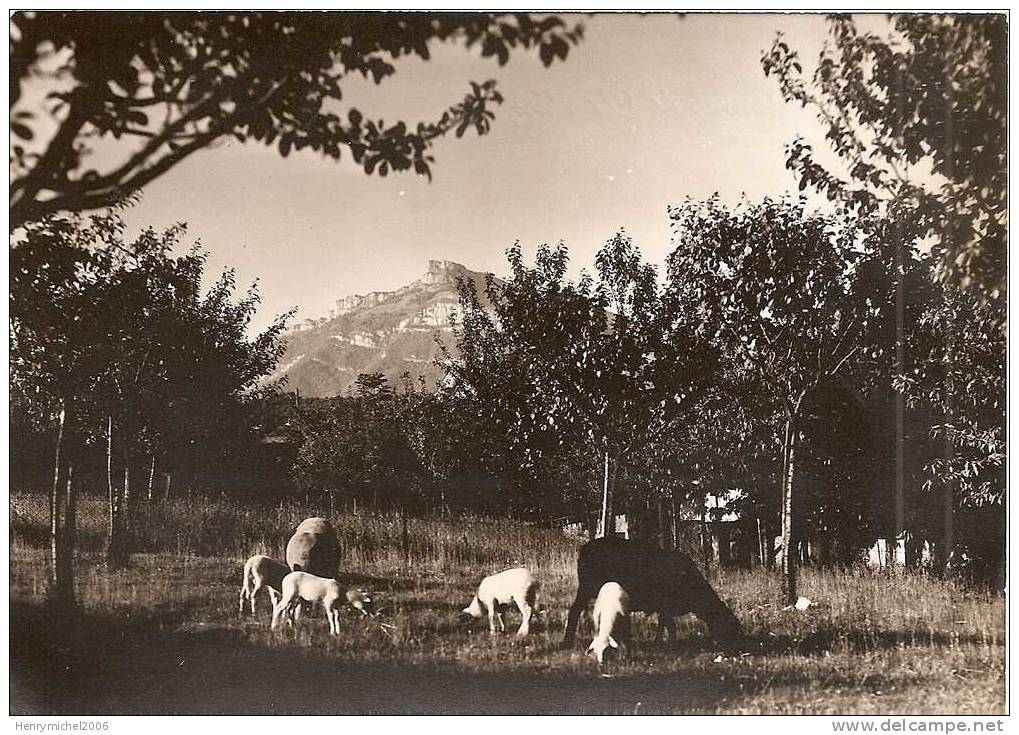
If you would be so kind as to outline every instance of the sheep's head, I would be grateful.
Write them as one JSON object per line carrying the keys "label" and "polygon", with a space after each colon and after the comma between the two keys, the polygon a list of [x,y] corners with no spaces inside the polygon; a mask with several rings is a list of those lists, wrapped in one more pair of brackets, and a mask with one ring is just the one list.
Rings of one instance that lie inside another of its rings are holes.
{"label": "sheep's head", "polygon": [[484,616],[484,612],[481,603],[476,594],[472,600],[469,606],[465,607],[461,612],[461,614],[465,619],[468,617],[478,619]]}
{"label": "sheep's head", "polygon": [[745,633],[739,621],[728,607],[723,605],[715,614],[707,617],[706,622],[711,635],[714,640],[723,646],[730,647],[736,647],[741,646],[745,638]]}
{"label": "sheep's head", "polygon": [[547,626],[548,620],[548,610],[544,605],[540,605],[533,610],[532,624],[538,627],[539,629]]}
{"label": "sheep's head", "polygon": [[373,600],[370,593],[362,588],[351,588],[346,591],[346,598],[349,604],[364,615],[373,615]]}
{"label": "sheep's head", "polygon": [[586,652],[594,654],[600,666],[604,664],[605,651],[610,647],[614,649],[618,649],[618,644],[611,635],[606,637],[597,637],[593,639]]}

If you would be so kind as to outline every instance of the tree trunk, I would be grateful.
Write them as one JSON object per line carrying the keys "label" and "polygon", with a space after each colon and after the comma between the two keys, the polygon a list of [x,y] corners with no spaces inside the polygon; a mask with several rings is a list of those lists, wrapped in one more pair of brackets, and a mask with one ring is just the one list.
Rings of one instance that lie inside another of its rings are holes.
{"label": "tree trunk", "polygon": [[153,500],[153,486],[155,466],[155,457],[153,453],[151,456],[147,490],[147,501],[151,504]]}
{"label": "tree trunk", "polygon": [[769,546],[767,542],[763,524],[759,514],[755,517],[758,546],[759,562],[761,568],[768,568]]}
{"label": "tree trunk", "polygon": [[[944,384],[946,416],[948,424],[954,423],[954,345],[956,333],[954,307],[946,311],[948,322],[946,326],[947,341],[945,358],[947,379]],[[944,548],[945,566],[941,568],[943,572],[949,571],[955,542],[954,531],[954,479],[948,479],[945,484],[945,490],[943,510],[944,514]],[[944,119],[945,131],[945,171],[950,178],[954,174],[956,159],[953,148],[956,143],[954,136],[954,97],[952,84],[945,86],[946,94]],[[945,432],[945,460],[950,463],[955,459],[955,449],[949,432]],[[943,233],[946,240],[951,237],[952,233]]]}
{"label": "tree trunk", "polygon": [[130,517],[131,505],[130,482],[130,456],[127,452],[123,452],[123,475],[122,498],[122,506],[121,510],[122,524],[126,534],[130,534]]}
{"label": "tree trunk", "polygon": [[112,540],[115,533],[116,507],[116,502],[115,491],[112,478],[112,416],[108,417],[107,437],[106,460],[106,471],[108,490],[109,516],[109,535]]}
{"label": "tree trunk", "polygon": [[707,570],[710,565],[712,548],[707,526],[706,515],[706,499],[702,501],[700,512],[700,544],[704,569]]}
{"label": "tree trunk", "polygon": [[670,507],[671,529],[671,548],[674,549],[678,548],[679,541],[678,536],[679,520],[677,517],[677,511],[675,495],[675,488],[670,488]]}
{"label": "tree trunk", "polygon": [[64,516],[61,533],[59,537],[60,547],[58,555],[57,582],[58,593],[61,600],[67,608],[73,608],[75,602],[74,579],[74,563],[76,539],[76,501],[73,480],[73,465],[68,460],[64,504]]}
{"label": "tree trunk", "polygon": [[171,490],[172,473],[167,472],[165,476],[164,502],[170,500]]}
{"label": "tree trunk", "polygon": [[65,411],[62,403],[58,421],[58,427],[54,459],[54,473],[52,491],[49,500],[50,540],[51,562],[50,573],[51,593],[56,599],[61,595],[59,574],[61,543],[60,545],[60,508],[61,504],[60,485],[61,457],[65,419]]}
{"label": "tree trunk", "polygon": [[787,604],[794,604],[797,598],[796,582],[797,564],[796,544],[797,540],[794,524],[794,479],[795,473],[796,417],[794,412],[787,413],[783,454],[782,501],[782,562],[784,598]]}
{"label": "tree trunk", "polygon": [[[895,489],[892,537],[897,545],[898,536],[905,531],[905,453],[904,430],[905,399],[903,393],[895,391],[895,426],[896,456]],[[896,246],[895,256],[896,264],[896,338],[895,355],[896,371],[902,374],[906,374],[904,328],[905,312],[903,248],[906,246],[900,241]],[[898,230],[898,219],[896,219],[893,226]]]}
{"label": "tree trunk", "polygon": [[108,417],[106,458],[106,469],[108,490],[109,516],[107,555],[107,565],[112,568],[118,568],[124,564],[121,534],[121,499],[113,481],[112,453],[113,443],[113,423],[112,414]]}
{"label": "tree trunk", "polygon": [[121,491],[121,501],[119,510],[120,526],[120,547],[125,564],[132,550],[134,529],[132,522],[132,502],[130,480],[131,476],[130,467],[131,458],[126,450],[123,454],[123,483]]}
{"label": "tree trunk", "polygon": [[950,571],[950,564],[955,543],[954,538],[954,495],[953,481],[950,479],[945,482],[943,502],[944,523],[943,526],[943,560],[940,560],[942,572],[946,573]]}
{"label": "tree trunk", "polygon": [[604,456],[604,478],[601,517],[601,536],[606,538],[609,534],[609,521],[611,514],[610,466],[609,454],[606,449]]}

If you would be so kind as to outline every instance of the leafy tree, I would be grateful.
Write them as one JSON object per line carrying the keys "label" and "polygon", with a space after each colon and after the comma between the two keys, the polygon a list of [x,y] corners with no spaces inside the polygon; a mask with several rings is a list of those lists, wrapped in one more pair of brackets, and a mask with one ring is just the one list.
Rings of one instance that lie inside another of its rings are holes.
{"label": "leafy tree", "polygon": [[[380,83],[397,72],[393,62],[406,57],[430,58],[430,44],[440,42],[480,48],[481,54],[505,64],[512,50],[536,48],[545,67],[568,56],[570,45],[581,41],[582,26],[569,27],[557,17],[503,14],[200,12],[19,12],[11,20],[11,169],[10,212],[12,228],[60,211],[102,208],[139,189],[197,151],[224,137],[277,146],[282,156],[306,148],[338,160],[345,148],[368,175],[410,170],[430,177],[433,141],[452,132],[459,138],[470,128],[486,134],[494,117],[491,107],[503,101],[494,81],[472,83],[470,92],[433,122],[383,122],[352,106],[342,110],[344,81],[354,74]],[[95,153],[116,140],[117,157]]]}
{"label": "leafy tree", "polygon": [[[923,490],[940,500],[940,529],[943,533],[939,563],[945,567],[957,541],[978,541],[979,551],[971,547],[970,554],[989,573],[1004,558],[1003,537],[966,528],[956,529],[956,517],[984,525],[1003,516],[1006,500],[1005,462],[1007,441],[1006,416],[1006,341],[993,313],[982,307],[973,295],[946,283],[931,301],[911,332],[909,348],[916,356],[917,369],[895,377],[895,385],[914,409],[926,415],[930,437],[922,449],[925,460]],[[937,525],[929,524],[929,531],[937,531]]]}
{"label": "leafy tree", "polygon": [[[70,428],[79,453],[105,439],[106,475],[110,505],[110,562],[119,565],[129,550],[130,474],[139,453],[148,453],[151,478],[158,455],[168,471],[172,464],[193,468],[224,456],[223,445],[243,431],[251,400],[267,390],[258,383],[273,370],[282,350],[279,340],[288,315],[277,318],[265,331],[251,339],[246,332],[259,298],[254,288],[235,302],[233,274],[228,271],[210,290],[203,292],[204,255],[196,248],[182,257],[171,256],[184,231],[180,225],[158,234],[150,228],[128,241],[118,212],[83,217],[48,219],[27,225],[20,243],[12,250],[11,317],[12,388],[19,406],[44,426],[59,417]],[[58,440],[55,477],[61,477],[60,444]],[[114,480],[115,459],[123,472],[123,481]]]}
{"label": "leafy tree", "polygon": [[[602,473],[590,465],[586,431],[573,420],[546,416],[557,399],[535,381],[534,374],[540,369],[528,347],[519,340],[515,331],[503,329],[491,299],[502,299],[504,283],[489,277],[484,297],[478,294],[472,281],[459,282],[460,304],[459,323],[454,325],[455,348],[441,343],[441,366],[447,374],[440,391],[441,402],[456,419],[468,424],[473,441],[482,446],[481,452],[466,451],[463,456],[476,457],[482,470],[499,480],[500,499],[506,513],[566,507],[566,497],[576,497],[575,488],[581,487],[582,504],[588,503]],[[557,463],[580,456],[581,468],[570,483],[559,485],[557,497],[535,495],[549,485]],[[530,308],[537,315],[542,298],[548,299],[548,309],[564,308],[561,303],[574,297],[569,289],[557,294],[550,289],[537,297]],[[519,291],[519,309],[525,296],[539,287],[535,279],[528,289]],[[552,257],[549,249],[543,249],[538,258]]]}
{"label": "leafy tree", "polygon": [[934,481],[961,483],[963,504],[1004,506],[1005,486],[1004,482],[1006,377],[1003,334],[989,326],[989,316],[970,295],[950,289],[924,316],[920,325],[919,347],[928,351],[920,360],[930,367],[924,373],[902,376],[899,386],[914,399],[940,408],[943,421],[933,427],[934,435],[950,443],[953,450],[932,465],[930,474]]}
{"label": "leafy tree", "polygon": [[[202,287],[207,252],[197,247],[176,261],[173,286],[156,313],[162,318],[166,344],[173,347],[173,356],[163,364],[164,376],[150,404],[163,406],[162,429],[168,440],[164,442],[166,468],[215,474],[224,466],[234,473],[243,449],[254,442],[255,408],[260,400],[276,391],[277,383],[270,379],[285,349],[281,337],[293,310],[277,317],[263,331],[250,333],[250,324],[261,300],[255,283],[238,295],[234,270],[228,269],[208,288]],[[149,285],[150,292],[160,293],[159,286]]]}
{"label": "leafy tree", "polygon": [[[76,398],[90,394],[96,385],[96,363],[91,345],[94,325],[93,306],[103,286],[109,263],[104,255],[89,249],[94,230],[74,227],[69,221],[51,221],[29,230],[26,243],[11,255],[10,288],[10,337],[12,417],[21,416],[26,427],[54,436],[54,476],[49,505],[51,538],[51,594],[62,605],[74,605],[73,576],[69,574],[75,524],[73,484],[69,469],[79,460],[73,436],[83,431]],[[59,492],[66,476],[67,496]]]}
{"label": "leafy tree", "polygon": [[785,99],[816,111],[826,130],[826,141],[843,162],[842,168],[826,166],[801,137],[787,147],[787,166],[800,176],[801,188],[811,186],[833,199],[873,212],[893,202],[906,203],[915,221],[905,226],[933,239],[940,278],[972,293],[980,302],[992,304],[1003,317],[1006,285],[1007,184],[1007,20],[1006,14],[908,14],[894,15],[888,37],[860,32],[851,18],[839,15],[830,19],[830,41],[823,49],[812,77],[806,79],[798,55],[780,34],[762,60],[765,73],[775,76]]}
{"label": "leafy tree", "polygon": [[330,398],[318,411],[301,415],[302,439],[293,471],[300,487],[333,494],[338,493],[356,497],[369,494],[377,503],[380,490],[385,502],[398,504],[403,508],[422,503],[434,479],[434,469],[427,462],[429,436],[423,404],[429,399],[418,393],[398,394],[381,372],[360,374],[355,383],[354,396]]}
{"label": "leafy tree", "polygon": [[[825,125],[832,150],[843,160],[843,172],[823,165],[801,139],[789,146],[787,164],[800,175],[801,183],[867,212],[879,212],[877,238],[900,246],[885,266],[897,282],[897,353],[892,373],[899,393],[897,425],[905,423],[903,396],[920,411],[926,404],[939,414],[933,429],[944,444],[929,462],[927,487],[941,486],[945,495],[946,555],[951,545],[952,517],[956,504],[995,504],[1002,498],[1004,334],[1007,217],[1006,74],[1007,49],[1006,20],[1003,14],[895,15],[888,37],[859,32],[853,20],[841,16],[830,20],[831,44],[822,52],[811,80],[805,80],[797,54],[779,37],[763,60],[766,73],[775,75],[786,99],[816,110]],[[935,290],[918,278],[917,260],[941,282]],[[907,254],[919,245],[931,248],[930,258]],[[898,485],[909,459],[897,457]],[[901,434],[896,439],[900,448],[909,444]],[[959,386],[971,388],[960,395]]]}
{"label": "leafy tree", "polygon": [[565,278],[568,256],[565,246],[539,248],[533,267],[525,266],[519,244],[506,251],[513,276],[500,284],[490,278],[486,292],[492,307],[490,314],[468,287],[460,289],[464,320],[458,334],[459,358],[446,361],[455,386],[471,395],[504,431],[525,468],[548,458],[570,456],[574,449],[587,458],[588,476],[603,470],[603,510],[605,529],[610,528],[612,480],[641,450],[672,431],[691,412],[710,373],[710,354],[681,309],[661,298],[654,269],[642,261],[639,251],[624,233],[617,234],[596,255],[597,280],[584,274],[576,283]]}
{"label": "leafy tree", "polygon": [[878,347],[868,344],[884,295],[871,292],[857,274],[864,259],[856,229],[839,218],[805,214],[803,202],[765,200],[760,204],[744,203],[730,211],[715,198],[700,203],[690,201],[671,209],[676,247],[669,260],[672,287],[692,299],[704,329],[726,354],[740,358],[743,370],[755,376],[783,423],[781,483],[784,595],[789,602],[796,600],[796,553],[800,535],[801,502],[796,488],[800,445],[805,419],[819,390],[852,370],[866,356],[877,357]]}
{"label": "leafy tree", "polygon": [[865,382],[857,370],[852,380],[828,381],[816,390],[809,410],[803,417],[803,441],[798,462],[800,479],[798,489],[803,497],[802,527],[810,531],[812,559],[823,562],[852,562],[859,558],[860,551],[870,546],[876,536],[894,538],[892,504],[895,498],[885,491],[891,467],[884,440],[889,436],[877,423],[886,416],[873,411],[864,398],[866,392],[859,389]]}
{"label": "leafy tree", "polygon": [[[773,556],[772,541],[780,511],[780,479],[782,466],[781,422],[774,409],[774,399],[747,368],[742,353],[727,354],[722,350],[706,394],[675,453],[681,464],[680,471],[688,478],[683,499],[690,505],[703,510],[708,492],[723,496],[737,490],[729,509],[738,512],[746,521],[755,520],[760,524],[756,529],[762,564],[770,565]],[[711,333],[705,324],[705,336]],[[689,311],[697,314],[696,306]]]}

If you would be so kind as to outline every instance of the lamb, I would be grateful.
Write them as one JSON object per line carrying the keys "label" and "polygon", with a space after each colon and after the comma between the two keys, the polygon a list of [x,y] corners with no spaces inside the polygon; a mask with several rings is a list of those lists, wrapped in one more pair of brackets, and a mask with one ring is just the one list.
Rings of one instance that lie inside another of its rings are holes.
{"label": "lamb", "polygon": [[267,590],[273,607],[277,604],[282,588],[282,582],[284,578],[290,571],[289,567],[264,555],[255,555],[248,559],[243,568],[242,585],[239,598],[239,613],[243,614],[245,602],[249,600],[252,617],[256,612],[256,597],[263,588]]}
{"label": "lamb", "polygon": [[599,666],[603,666],[605,652],[608,647],[618,648],[618,644],[612,633],[624,640],[629,638],[629,629],[630,597],[618,582],[606,582],[600,587],[593,610],[593,621],[597,632],[588,649],[589,653],[593,652],[597,658]]}
{"label": "lamb", "polygon": [[462,614],[478,619],[488,612],[490,633],[495,635],[497,621],[500,629],[506,631],[501,609],[515,602],[522,615],[522,622],[517,632],[517,636],[525,636],[529,633],[538,587],[538,583],[531,572],[526,568],[518,567],[485,577],[481,582],[469,606],[463,609]]}
{"label": "lamb", "polygon": [[311,603],[322,602],[332,635],[339,635],[339,613],[344,601],[350,604],[365,615],[370,615],[371,596],[362,589],[348,589],[344,591],[337,580],[318,577],[306,572],[292,572],[283,577],[281,597],[274,610],[271,628],[276,629],[281,619],[286,618],[291,625],[295,622],[301,602]]}

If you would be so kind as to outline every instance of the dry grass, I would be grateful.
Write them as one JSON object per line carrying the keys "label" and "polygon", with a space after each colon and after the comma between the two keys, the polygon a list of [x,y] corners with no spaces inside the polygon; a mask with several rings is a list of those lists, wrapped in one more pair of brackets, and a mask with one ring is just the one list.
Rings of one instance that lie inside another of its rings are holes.
{"label": "dry grass", "polygon": [[[169,713],[343,712],[586,713],[590,712],[911,714],[1004,712],[1004,598],[998,593],[970,589],[919,576],[804,570],[801,593],[821,604],[801,614],[776,606],[779,578],[762,571],[712,571],[712,580],[747,628],[751,640],[740,652],[718,652],[703,636],[699,622],[686,618],[677,644],[653,645],[650,621],[636,616],[636,645],[612,665],[611,678],[601,678],[581,645],[566,652],[557,648],[575,585],[575,543],[554,532],[522,524],[468,519],[451,522],[411,520],[409,565],[403,566],[399,518],[369,514],[335,516],[350,579],[375,587],[385,625],[351,616],[343,621],[343,636],[331,640],[325,619],[317,612],[295,631],[268,631],[269,604],[263,600],[257,620],[236,614],[240,566],[245,557],[259,551],[279,556],[282,543],[299,520],[324,509],[289,505],[266,509],[244,508],[229,502],[179,502],[141,514],[135,527],[146,551],[135,556],[130,570],[110,573],[101,564],[102,521],[85,524],[78,579],[85,616],[56,635],[44,609],[45,554],[42,549],[41,501],[20,494],[12,500],[12,712]],[[541,601],[549,608],[547,625],[526,640],[488,635],[485,623],[466,631],[455,614],[467,602],[480,575],[517,563],[529,564],[542,581]]]}

